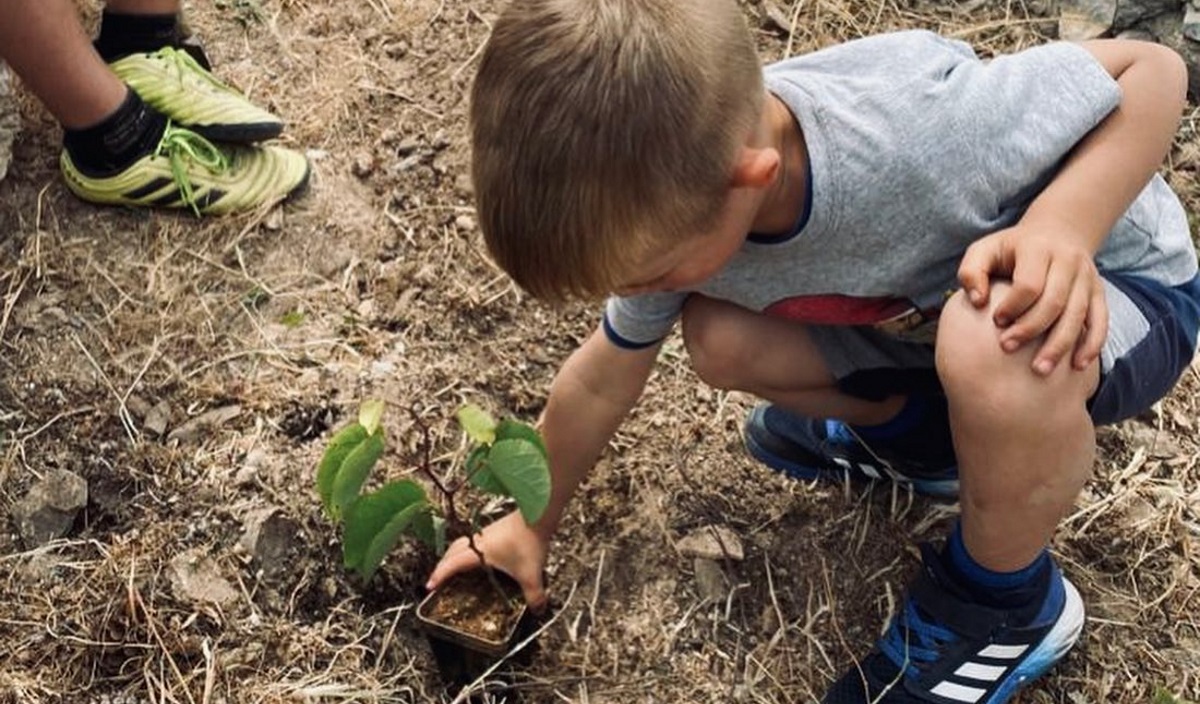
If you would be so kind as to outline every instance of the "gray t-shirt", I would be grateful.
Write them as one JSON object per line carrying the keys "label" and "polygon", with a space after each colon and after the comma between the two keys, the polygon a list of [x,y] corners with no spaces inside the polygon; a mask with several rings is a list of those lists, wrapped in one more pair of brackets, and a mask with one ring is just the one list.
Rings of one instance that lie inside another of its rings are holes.
{"label": "gray t-shirt", "polygon": [[[789,107],[803,130],[810,158],[810,211],[793,237],[766,241],[752,236],[721,271],[694,290],[704,295],[809,324],[872,326],[903,339],[930,343],[942,303],[957,286],[956,271],[966,247],[981,237],[1014,224],[1052,177],[1066,154],[1116,107],[1122,98],[1118,85],[1086,49],[1070,43],[1051,43],[983,62],[968,45],[921,30],[861,39],[771,65],[765,71],[767,87]],[[1156,175],[1114,228],[1096,259],[1100,268],[1138,275],[1174,286],[1193,279],[1198,269],[1184,209],[1163,179]],[[628,348],[652,344],[669,333],[690,291],[609,298],[604,323],[611,341]]]}

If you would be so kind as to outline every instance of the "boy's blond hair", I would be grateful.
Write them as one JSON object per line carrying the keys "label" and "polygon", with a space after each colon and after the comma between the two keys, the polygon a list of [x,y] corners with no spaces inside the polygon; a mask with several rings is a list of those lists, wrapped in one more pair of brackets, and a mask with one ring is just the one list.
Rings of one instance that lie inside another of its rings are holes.
{"label": "boy's blond hair", "polygon": [[481,226],[493,258],[529,293],[548,300],[603,296],[622,284],[633,265],[692,234],[708,231],[725,198],[736,153],[756,128],[764,101],[761,69],[744,19],[734,0],[512,0],[495,25],[475,79],[471,102],[472,172]]}

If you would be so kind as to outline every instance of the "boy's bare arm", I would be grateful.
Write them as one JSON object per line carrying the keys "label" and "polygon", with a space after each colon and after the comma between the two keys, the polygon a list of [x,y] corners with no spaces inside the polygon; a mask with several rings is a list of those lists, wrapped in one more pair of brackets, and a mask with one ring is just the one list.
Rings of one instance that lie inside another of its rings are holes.
{"label": "boy's bare arm", "polygon": [[[542,420],[542,432],[551,462],[552,492],[549,504],[541,520],[531,528],[515,511],[486,528],[475,541],[490,563],[514,577],[522,586],[527,601],[537,609],[546,599],[541,576],[550,539],[557,528],[570,499],[624,419],[640,397],[653,366],[660,344],[637,350],[624,350],[612,344],[601,330],[597,330],[570,357],[555,377]],[[465,540],[461,539],[452,544],[429,578],[426,588],[434,589],[452,575],[478,566],[478,559]]]}
{"label": "boy's bare arm", "polygon": [[1156,44],[1116,40],[1097,40],[1082,44],[1117,81],[1122,93],[1121,105],[1075,147],[1057,175],[1032,203],[1018,225],[980,240],[966,252],[958,275],[972,302],[981,307],[987,302],[990,276],[1009,276],[1014,286],[996,308],[996,324],[1006,329],[999,338],[1002,346],[1011,351],[1046,333],[1046,338],[1034,360],[1034,372],[1047,375],[1068,354],[1077,369],[1084,369],[1098,357],[1107,332],[1107,308],[1094,257],[1110,231],[1160,166],[1171,145],[1185,101],[1187,80],[1185,65],[1176,53]]}

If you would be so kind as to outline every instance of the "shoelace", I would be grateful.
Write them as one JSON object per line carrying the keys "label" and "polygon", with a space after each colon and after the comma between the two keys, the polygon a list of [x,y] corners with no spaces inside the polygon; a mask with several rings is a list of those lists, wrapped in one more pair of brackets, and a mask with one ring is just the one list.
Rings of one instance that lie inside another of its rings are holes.
{"label": "shoelace", "polygon": [[174,181],[179,189],[181,200],[193,210],[197,216],[201,215],[195,196],[192,184],[188,177],[187,168],[189,163],[197,164],[214,174],[222,174],[230,168],[230,158],[211,142],[195,132],[179,127],[168,121],[163,135],[156,149],[157,154],[167,156]]}
{"label": "shoelace", "polygon": [[169,46],[159,49],[157,54],[170,64],[174,64],[181,85],[185,75],[191,75],[212,87],[226,93],[234,92],[230,87],[221,81],[197,62],[193,56],[185,50]]}
{"label": "shoelace", "polygon": [[921,666],[935,661],[946,646],[958,640],[958,636],[944,627],[924,619],[912,600],[908,600],[903,611],[894,618],[879,646],[881,652],[889,658],[904,673],[909,676],[915,676],[919,674]]}

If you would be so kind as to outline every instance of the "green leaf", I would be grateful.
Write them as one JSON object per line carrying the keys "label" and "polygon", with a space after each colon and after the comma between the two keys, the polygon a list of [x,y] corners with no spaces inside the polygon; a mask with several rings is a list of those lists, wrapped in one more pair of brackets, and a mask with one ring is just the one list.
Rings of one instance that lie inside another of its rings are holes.
{"label": "green leaf", "polygon": [[491,448],[486,445],[477,445],[468,456],[465,466],[466,471],[471,483],[482,491],[492,494],[508,496],[508,492],[504,485],[494,476],[488,467],[488,454]]}
{"label": "green leaf", "polygon": [[372,399],[363,402],[360,407],[359,414],[359,424],[363,426],[368,434],[373,434],[379,426],[384,411],[385,405],[382,400]]}
{"label": "green leaf", "polygon": [[446,549],[446,521],[432,509],[429,511],[418,515],[414,520],[410,531],[420,540],[432,549],[436,555],[443,555]]}
{"label": "green leaf", "polygon": [[532,524],[540,518],[549,501],[551,487],[548,462],[542,450],[532,442],[522,439],[507,439],[497,441],[492,447],[488,455],[488,469],[516,502],[526,522]]}
{"label": "green leaf", "polygon": [[289,329],[294,329],[300,326],[304,321],[306,316],[304,312],[298,308],[287,312],[282,315],[280,321],[282,325]]}
{"label": "green leaf", "polygon": [[486,445],[490,445],[495,441],[497,424],[491,415],[475,404],[467,404],[460,408],[456,415],[460,425],[473,442]]}
{"label": "green leaf", "polygon": [[532,425],[509,419],[504,419],[497,425],[496,434],[496,440],[515,439],[522,439],[533,443],[540,451],[544,457],[548,457],[544,442],[539,432]]}
{"label": "green leaf", "polygon": [[353,423],[343,428],[334,435],[330,441],[318,466],[317,475],[317,490],[327,515],[334,516],[333,506],[331,501],[335,479],[344,461],[351,451],[361,443],[368,436],[366,431],[359,423]]}
{"label": "green leaf", "polygon": [[346,456],[333,480],[331,498],[334,517],[344,514],[347,508],[359,498],[359,492],[371,470],[383,453],[384,445],[382,428],[369,435]]}
{"label": "green leaf", "polygon": [[432,511],[424,489],[414,481],[402,480],[387,484],[374,492],[364,495],[347,509],[343,542],[343,556],[345,566],[358,572],[365,580],[369,580],[381,563],[384,557],[395,545],[403,533]]}

